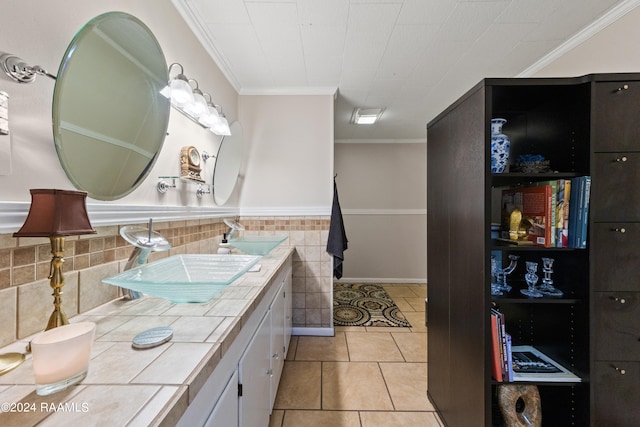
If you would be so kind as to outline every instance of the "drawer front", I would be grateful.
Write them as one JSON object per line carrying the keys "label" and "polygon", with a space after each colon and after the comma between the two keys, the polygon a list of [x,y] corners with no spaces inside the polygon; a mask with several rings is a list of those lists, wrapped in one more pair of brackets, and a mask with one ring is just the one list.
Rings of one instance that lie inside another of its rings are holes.
{"label": "drawer front", "polygon": [[592,170],[592,176],[590,204],[590,214],[594,221],[640,221],[640,153],[620,152],[613,153],[599,153],[594,155],[594,162]]}
{"label": "drawer front", "polygon": [[637,246],[640,241],[640,223],[593,223],[590,232],[591,263],[593,281],[592,286],[595,291],[640,291],[640,251]]}
{"label": "drawer front", "polygon": [[622,362],[615,363],[609,362],[596,362],[592,375],[592,389],[594,393],[592,426],[623,427],[640,425],[640,386],[640,363]]}
{"label": "drawer front", "polygon": [[606,82],[596,84],[592,105],[596,106],[592,120],[594,124],[594,139],[591,144],[595,151],[640,151],[640,82],[633,81],[625,82]]}
{"label": "drawer front", "polygon": [[593,336],[595,352],[594,356],[596,360],[640,361],[640,293],[626,293],[594,292],[593,323],[594,327]]}

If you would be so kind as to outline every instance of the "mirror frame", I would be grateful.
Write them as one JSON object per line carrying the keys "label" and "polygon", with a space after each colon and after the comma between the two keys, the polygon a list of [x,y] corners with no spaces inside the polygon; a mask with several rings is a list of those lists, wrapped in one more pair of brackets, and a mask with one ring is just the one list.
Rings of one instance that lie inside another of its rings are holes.
{"label": "mirror frame", "polygon": [[148,27],[136,17],[123,12],[107,12],[90,20],[75,35],[63,56],[54,88],[52,113],[54,141],[59,160],[68,178],[77,189],[87,191],[89,198],[108,201],[119,199],[130,193],[142,183],[153,167],[163,146],[169,122],[170,101],[159,93],[169,80],[165,57],[157,40]]}
{"label": "mirror frame", "polygon": [[243,159],[244,131],[242,126],[239,121],[234,121],[230,126],[231,134],[222,138],[216,157],[215,165],[213,173],[213,192],[214,202],[219,206],[226,204],[235,189]]}

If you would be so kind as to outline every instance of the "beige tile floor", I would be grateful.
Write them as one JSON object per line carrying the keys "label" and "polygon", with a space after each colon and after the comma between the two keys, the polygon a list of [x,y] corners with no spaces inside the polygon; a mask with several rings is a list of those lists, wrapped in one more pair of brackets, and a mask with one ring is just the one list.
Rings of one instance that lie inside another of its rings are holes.
{"label": "beige tile floor", "polygon": [[335,337],[318,337],[306,336],[292,337],[289,353],[286,361],[269,427],[442,427],[441,423],[426,395],[427,385],[427,329],[425,325],[425,307],[426,285],[412,284],[384,284],[385,288],[411,324],[412,328],[360,327],[335,327]]}

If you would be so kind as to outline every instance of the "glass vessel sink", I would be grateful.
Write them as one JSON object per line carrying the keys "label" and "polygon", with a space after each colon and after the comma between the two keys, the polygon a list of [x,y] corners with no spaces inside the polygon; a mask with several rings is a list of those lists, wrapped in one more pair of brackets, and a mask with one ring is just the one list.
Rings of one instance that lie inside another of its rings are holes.
{"label": "glass vessel sink", "polygon": [[185,254],[172,256],[131,269],[112,277],[103,279],[104,283],[129,289],[169,300],[175,303],[200,303],[209,301],[219,295],[223,289],[251,268],[260,258],[259,256],[230,254]]}
{"label": "glass vessel sink", "polygon": [[239,237],[228,240],[228,243],[232,246],[247,254],[256,255],[266,255],[288,237],[287,235],[275,235],[273,236],[261,236]]}

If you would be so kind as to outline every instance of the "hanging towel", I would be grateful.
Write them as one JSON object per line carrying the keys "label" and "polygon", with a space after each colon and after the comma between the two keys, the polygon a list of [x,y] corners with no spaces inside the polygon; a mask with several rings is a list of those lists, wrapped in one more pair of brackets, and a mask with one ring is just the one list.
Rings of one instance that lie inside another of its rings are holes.
{"label": "hanging towel", "polygon": [[344,256],[344,252],[348,247],[348,242],[345,231],[343,219],[339,202],[336,182],[334,178],[334,193],[331,216],[326,251],[333,256],[334,264],[334,276],[338,279],[342,278]]}

